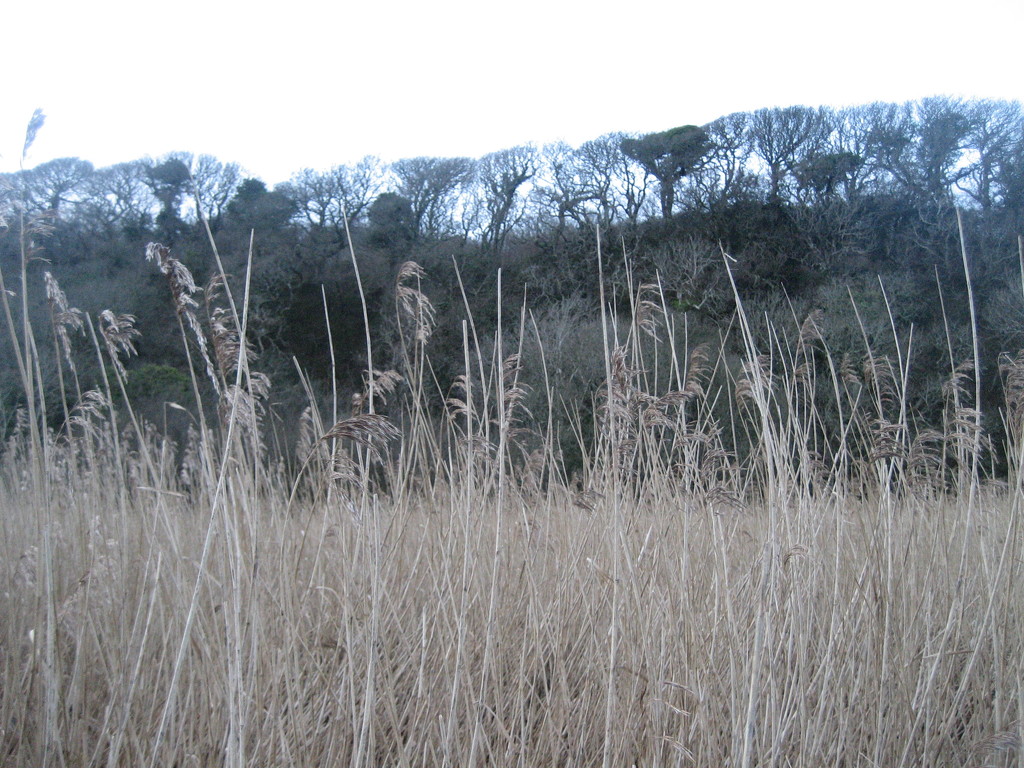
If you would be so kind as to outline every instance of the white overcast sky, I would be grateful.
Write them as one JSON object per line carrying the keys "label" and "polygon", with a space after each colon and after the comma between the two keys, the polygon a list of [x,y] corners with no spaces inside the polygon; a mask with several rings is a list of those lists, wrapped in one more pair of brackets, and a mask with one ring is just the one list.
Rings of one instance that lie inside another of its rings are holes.
{"label": "white overcast sky", "polygon": [[17,169],[26,122],[37,106],[48,118],[25,167],[56,157],[77,156],[101,166],[182,149],[235,162],[272,185],[305,167],[322,169],[373,153],[388,161],[419,155],[478,155],[520,143],[563,139],[575,145],[613,130],[648,132],[767,106],[849,104],[912,99],[939,94],[1024,100],[1024,1],[788,0],[659,1],[471,0],[324,2],[293,0],[241,3],[210,0],[14,1],[4,10],[0,52],[4,84],[0,104],[0,172]]}

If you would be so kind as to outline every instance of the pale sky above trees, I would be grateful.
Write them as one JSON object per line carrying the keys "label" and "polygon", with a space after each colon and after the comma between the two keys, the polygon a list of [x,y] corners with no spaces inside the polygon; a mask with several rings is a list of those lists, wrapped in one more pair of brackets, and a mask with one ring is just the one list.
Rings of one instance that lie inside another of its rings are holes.
{"label": "pale sky above trees", "polygon": [[0,120],[0,172],[17,169],[25,124],[37,106],[49,116],[26,165],[74,155],[100,166],[180,150],[235,162],[272,185],[307,167],[322,169],[373,154],[388,161],[419,156],[474,156],[528,142],[544,143],[562,138],[575,145],[610,131],[651,132],[769,106],[862,104],[874,100],[899,101],[933,95],[1024,99],[1018,36],[1024,14],[1020,0],[976,0],[968,5],[948,1],[864,0],[856,4],[826,4],[816,0],[746,0],[717,4],[648,0],[602,5],[589,0],[522,0],[515,4],[457,0],[433,2],[321,3],[307,0],[259,5],[191,0],[157,4],[121,0],[57,1],[45,4],[23,2],[4,12],[5,39],[0,51],[5,84]]}

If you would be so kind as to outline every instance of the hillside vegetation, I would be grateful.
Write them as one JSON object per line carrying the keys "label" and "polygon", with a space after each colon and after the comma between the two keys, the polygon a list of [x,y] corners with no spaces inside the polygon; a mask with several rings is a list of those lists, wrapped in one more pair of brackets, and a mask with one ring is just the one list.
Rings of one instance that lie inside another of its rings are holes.
{"label": "hillside vegetation", "polygon": [[[239,292],[251,235],[255,234],[247,334],[274,386],[273,399],[286,424],[295,424],[307,400],[293,357],[320,398],[337,386],[348,396],[363,387],[365,321],[369,322],[380,368],[395,367],[404,353],[394,318],[397,272],[409,260],[425,269],[421,284],[437,313],[431,353],[438,384],[424,392],[436,409],[463,362],[460,323],[470,311],[481,339],[495,333],[497,274],[501,269],[505,328],[514,327],[525,299],[552,359],[549,374],[565,398],[587,408],[603,378],[596,321],[602,287],[618,315],[627,314],[633,288],[658,284],[673,322],[687,328],[690,340],[717,345],[736,308],[721,253],[730,254],[734,279],[755,325],[783,325],[821,310],[820,329],[835,357],[859,367],[866,340],[876,354],[905,359],[915,425],[941,430],[943,384],[951,368],[973,358],[957,209],[976,295],[983,424],[991,435],[1001,436],[999,357],[1024,347],[1024,315],[1019,300],[1018,236],[1024,231],[1024,120],[1019,103],[934,98],[902,104],[877,103],[843,109],[799,107],[769,108],[644,136],[610,134],[577,146],[518,146],[477,158],[410,158],[387,165],[373,158],[323,171],[303,170],[271,190],[230,162],[184,153],[97,169],[80,159],[54,160],[0,179],[10,226],[0,236],[0,267],[11,276],[21,268],[20,216],[30,234],[29,319],[40,329],[49,325],[42,273],[53,273],[73,305],[94,316],[107,309],[134,316],[143,335],[127,367],[137,409],[154,423],[167,423],[181,443],[186,422],[161,408],[163,400],[181,401],[183,381],[169,374],[187,366],[161,273],[140,258],[151,241],[167,246],[203,286],[219,272],[209,253],[215,242],[233,289]],[[24,401],[12,356],[5,354],[0,377],[0,423],[8,434]],[[65,405],[74,406],[49,365],[43,371],[51,427],[59,428]],[[599,238],[607,260],[604,285],[599,285],[593,259]],[[368,302],[365,319],[348,245],[359,255],[361,288]],[[99,384],[99,371],[83,359],[86,388]],[[326,323],[330,323],[336,381],[332,384]],[[906,347],[896,350],[889,313]],[[569,430],[558,408],[554,418],[564,434]],[[88,347],[87,337],[73,335],[72,346]],[[571,345],[563,343],[569,328],[577,332]]]}

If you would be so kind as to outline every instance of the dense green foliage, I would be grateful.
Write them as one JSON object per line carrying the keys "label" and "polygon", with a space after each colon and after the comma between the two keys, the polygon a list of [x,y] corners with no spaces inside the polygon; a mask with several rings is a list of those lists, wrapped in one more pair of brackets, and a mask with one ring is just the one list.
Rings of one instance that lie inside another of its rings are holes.
{"label": "dense green foliage", "polygon": [[[439,403],[463,364],[462,320],[471,312],[480,338],[491,338],[497,321],[494,297],[500,269],[506,327],[515,327],[525,295],[537,323],[537,340],[566,399],[586,413],[601,377],[596,248],[599,236],[606,258],[606,296],[625,315],[639,285],[659,282],[675,318],[693,342],[714,341],[733,318],[735,303],[722,256],[725,251],[750,316],[769,326],[820,310],[829,349],[859,365],[867,352],[904,359],[915,417],[922,429],[942,423],[945,385],[957,367],[973,359],[962,244],[977,298],[983,415],[989,432],[999,438],[1000,357],[1024,346],[1018,235],[1024,231],[1024,114],[1017,103],[933,98],[902,104],[877,103],[846,109],[791,107],[728,115],[703,126],[685,126],[646,136],[606,135],[580,145],[523,146],[470,158],[411,158],[387,166],[373,158],[324,171],[304,170],[273,188],[212,157],[181,154],[99,168],[76,158],[57,159],[0,179],[6,229],[0,235],[0,263],[9,283],[20,271],[23,232],[32,242],[27,284],[36,328],[52,327],[41,281],[44,270],[56,275],[71,304],[94,317],[105,308],[134,315],[142,334],[129,367],[147,419],[160,423],[159,402],[181,385],[163,366],[187,370],[178,327],[162,275],[142,259],[148,242],[162,242],[204,284],[217,270],[211,259],[211,237],[238,285],[252,244],[253,270],[248,335],[276,389],[271,401],[285,414],[304,399],[292,357],[320,391],[330,390],[329,317],[337,381],[343,390],[357,391],[367,366],[363,316],[349,244],[355,251],[375,344],[375,368],[399,368],[404,350],[395,316],[395,279],[402,264],[413,260],[426,270],[421,288],[433,302],[438,327],[430,343]],[[6,337],[0,372],[0,432],[9,432],[23,397]],[[49,370],[48,410],[55,429],[76,396]],[[82,368],[83,386],[91,386],[101,371]],[[563,342],[566,327],[578,332],[570,345]],[[956,219],[963,211],[963,244]]]}

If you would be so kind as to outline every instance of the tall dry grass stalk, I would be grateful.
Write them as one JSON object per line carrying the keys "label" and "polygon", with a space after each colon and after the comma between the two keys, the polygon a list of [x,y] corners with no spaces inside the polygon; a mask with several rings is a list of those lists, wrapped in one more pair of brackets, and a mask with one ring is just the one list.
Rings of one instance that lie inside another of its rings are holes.
{"label": "tall dry grass stalk", "polygon": [[[166,276],[186,350],[198,351],[201,371],[191,371],[196,400],[217,399],[184,446],[176,446],[132,415],[123,384],[133,325],[113,312],[100,318],[95,347],[114,380],[82,394],[57,432],[26,414],[2,448],[0,542],[0,763],[13,766],[264,765],[528,766],[1021,765],[1024,647],[1020,354],[1003,359],[1011,483],[984,483],[971,383],[978,368],[951,361],[947,426],[940,434],[915,431],[907,388],[910,339],[893,321],[894,359],[871,349],[836,359],[827,346],[827,318],[816,312],[760,333],[738,302],[735,322],[717,344],[692,345],[656,284],[631,284],[629,309],[618,313],[602,298],[605,378],[593,402],[593,425],[572,424],[585,450],[582,468],[567,467],[551,432],[560,402],[541,349],[539,370],[528,365],[524,345],[541,334],[526,306],[490,338],[481,338],[470,313],[462,324],[463,369],[454,382],[435,382],[429,371],[431,312],[423,270],[406,264],[396,285],[397,326],[403,335],[399,371],[369,371],[351,409],[323,418],[311,384],[297,476],[274,470],[262,434],[266,392],[246,339],[247,276],[236,306],[227,275],[201,319],[196,288],[160,245],[149,252]],[[36,349],[20,324],[8,325],[22,352]],[[527,411],[531,391],[548,414]],[[55,319],[67,302],[52,292]],[[53,326],[75,330],[69,316]],[[64,335],[52,354],[66,355]]]}

